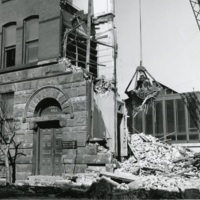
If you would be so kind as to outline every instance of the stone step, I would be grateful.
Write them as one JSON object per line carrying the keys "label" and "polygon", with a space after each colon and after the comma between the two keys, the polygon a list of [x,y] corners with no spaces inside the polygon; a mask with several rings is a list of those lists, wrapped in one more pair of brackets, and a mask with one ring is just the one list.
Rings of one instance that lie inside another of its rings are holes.
{"label": "stone step", "polygon": [[28,180],[30,181],[45,182],[55,182],[59,180],[63,180],[63,177],[61,176],[48,176],[40,175],[37,175],[33,176],[28,176]]}

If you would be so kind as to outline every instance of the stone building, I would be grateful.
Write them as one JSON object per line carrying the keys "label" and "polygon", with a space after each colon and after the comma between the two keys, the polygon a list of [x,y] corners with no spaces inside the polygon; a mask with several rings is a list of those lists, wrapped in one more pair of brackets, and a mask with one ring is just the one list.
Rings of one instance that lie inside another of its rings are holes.
{"label": "stone building", "polygon": [[[16,144],[20,143],[19,152],[25,154],[18,157],[16,161],[16,179],[25,179],[30,175],[59,175],[66,173],[84,172],[86,168],[96,166],[108,168],[112,165],[113,156],[126,156],[127,152],[124,103],[116,98],[115,90],[113,86],[115,50],[114,15],[114,9],[99,14],[95,13],[92,22],[92,31],[90,65],[90,72],[85,71],[86,53],[86,29],[87,15],[77,8],[72,1],[48,0],[1,0],[0,5],[0,56],[0,82],[1,110],[5,111],[5,121],[12,125],[10,129],[2,123],[3,134],[15,132],[14,140]],[[105,149],[99,154],[97,142],[104,145]],[[112,1],[104,1],[111,7],[115,6]],[[14,151],[12,144],[10,152]],[[95,32],[98,25],[99,30]]]}

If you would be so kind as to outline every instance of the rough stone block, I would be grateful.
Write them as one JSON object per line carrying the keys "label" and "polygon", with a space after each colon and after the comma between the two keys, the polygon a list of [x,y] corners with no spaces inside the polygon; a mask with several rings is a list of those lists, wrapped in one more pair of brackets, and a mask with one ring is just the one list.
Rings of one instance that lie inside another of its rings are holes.
{"label": "rough stone block", "polygon": [[76,155],[77,149],[62,149],[62,154],[65,155]]}
{"label": "rough stone block", "polygon": [[31,174],[30,172],[20,172],[22,173],[17,173],[16,175],[16,179],[19,180],[27,180],[28,176],[32,175]]}
{"label": "rough stone block", "polygon": [[64,164],[64,167],[65,173],[71,173],[69,174],[76,173],[84,173],[87,167],[87,165],[85,164],[77,164],[79,165],[75,164],[77,165],[71,164]]}
{"label": "rough stone block", "polygon": [[34,81],[29,81],[17,83],[17,91],[28,90],[37,88],[37,81],[33,80]]}
{"label": "rough stone block", "polygon": [[77,141],[77,145],[78,147],[82,147],[86,146],[86,141]]}
{"label": "rough stone block", "polygon": [[25,106],[25,104],[18,104],[14,106],[14,118],[19,117],[23,117]]}
{"label": "rough stone block", "polygon": [[0,86],[0,93],[5,93],[12,92],[16,91],[16,85],[14,84],[10,84],[6,85]]}
{"label": "rough stone block", "polygon": [[15,95],[15,104],[25,104],[29,99],[30,95],[29,94],[27,95]]}
{"label": "rough stone block", "polygon": [[32,171],[32,164],[17,164],[16,166],[16,170],[17,174],[19,172],[27,172],[31,173]]}
{"label": "rough stone block", "polygon": [[63,133],[62,136],[62,140],[64,141],[68,141],[77,140],[76,135],[71,132],[66,132],[68,133]]}
{"label": "rough stone block", "polygon": [[84,155],[76,154],[78,155],[64,155],[63,158],[63,163],[66,164],[72,163],[81,164],[110,164],[112,161],[112,154],[108,154],[94,155],[86,155],[82,154]]}
{"label": "rough stone block", "polygon": [[97,147],[95,144],[94,146],[90,146],[80,147],[77,149],[79,155],[80,154],[84,154],[93,155],[97,155]]}
{"label": "rough stone block", "polygon": [[15,121],[14,126],[15,130],[28,130],[29,128],[29,124],[28,123],[16,122]]}
{"label": "rough stone block", "polygon": [[76,125],[76,120],[74,119],[67,119],[67,126],[70,127],[75,127]]}
{"label": "rough stone block", "polygon": [[80,87],[78,88],[77,89],[77,96],[86,96],[86,87]]}
{"label": "rough stone block", "polygon": [[70,93],[69,93],[71,98],[74,97],[78,96],[77,89],[70,89]]}
{"label": "rough stone block", "polygon": [[87,126],[75,126],[77,127],[73,127],[72,130],[74,132],[87,132]]}
{"label": "rough stone block", "polygon": [[76,125],[79,126],[86,126],[87,125],[87,121],[86,117],[80,117],[76,119]]}
{"label": "rough stone block", "polygon": [[82,111],[78,112],[74,112],[74,114],[75,118],[80,117],[86,116],[84,117],[86,117],[88,113],[88,111]]}
{"label": "rough stone block", "polygon": [[75,113],[77,111],[85,111],[86,109],[86,102],[78,102],[74,103],[74,109]]}
{"label": "rough stone block", "polygon": [[32,157],[33,155],[33,149],[19,149],[19,151],[18,149],[19,153],[22,153],[29,157],[29,156]]}
{"label": "rough stone block", "polygon": [[73,74],[68,74],[64,76],[59,76],[57,79],[58,83],[61,84],[65,84],[72,83],[74,81]]}
{"label": "rough stone block", "polygon": [[[89,146],[79,147],[76,149],[64,149],[62,150],[63,154],[68,155],[74,155],[78,154],[81,155],[85,154],[92,155],[97,155],[97,146],[95,145],[93,146]],[[84,144],[85,146],[85,143]]]}
{"label": "rough stone block", "polygon": [[83,72],[78,72],[74,74],[74,82],[79,81],[83,81],[84,79]]}
{"label": "rough stone block", "polygon": [[53,65],[49,65],[44,68],[44,71],[45,75],[53,74],[62,73],[60,72],[65,72],[65,66],[61,63],[60,63]]}
{"label": "rough stone block", "polygon": [[62,129],[62,133],[65,134],[72,132],[73,128],[74,127],[65,127],[63,128]]}
{"label": "rough stone block", "polygon": [[21,156],[17,158],[16,163],[19,164],[31,164],[32,162],[32,156]]}

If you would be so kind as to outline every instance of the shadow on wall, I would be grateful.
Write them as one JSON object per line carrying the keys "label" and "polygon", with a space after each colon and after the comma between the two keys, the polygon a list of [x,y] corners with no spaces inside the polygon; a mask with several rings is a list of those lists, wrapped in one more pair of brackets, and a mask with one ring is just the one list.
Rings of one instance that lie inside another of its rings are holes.
{"label": "shadow on wall", "polygon": [[94,107],[93,120],[93,124],[94,122],[93,127],[94,127],[93,130],[93,137],[96,138],[106,138],[106,126],[104,122],[103,116],[101,110],[99,109],[97,104],[95,103],[94,102]]}

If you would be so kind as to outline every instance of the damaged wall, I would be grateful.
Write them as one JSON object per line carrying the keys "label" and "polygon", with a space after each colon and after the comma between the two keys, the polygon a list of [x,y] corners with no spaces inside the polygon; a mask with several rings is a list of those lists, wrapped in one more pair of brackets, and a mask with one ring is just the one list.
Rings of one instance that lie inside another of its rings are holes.
{"label": "damaged wall", "polygon": [[[112,0],[104,0],[100,1],[96,0],[93,0],[93,23],[95,24],[96,32],[95,38],[99,44],[97,44],[97,48],[98,54],[97,53],[98,60],[97,58],[97,63],[100,64],[97,68],[97,76],[100,77],[104,76],[107,80],[111,80],[114,79],[114,49],[117,41],[116,40],[116,36],[114,22],[114,17],[115,13],[114,6],[114,1]],[[84,3],[80,0],[72,0],[71,3],[79,8],[84,10],[86,14],[87,12],[87,3],[84,2]],[[107,45],[102,45],[102,44],[106,44]]]}
{"label": "damaged wall", "polygon": [[101,95],[94,93],[94,112],[93,117],[94,115],[93,137],[96,138],[104,138],[107,140],[108,144],[109,147],[112,152],[115,152],[115,140],[116,140],[115,136],[114,117],[114,93],[112,92],[108,92],[106,93]]}

